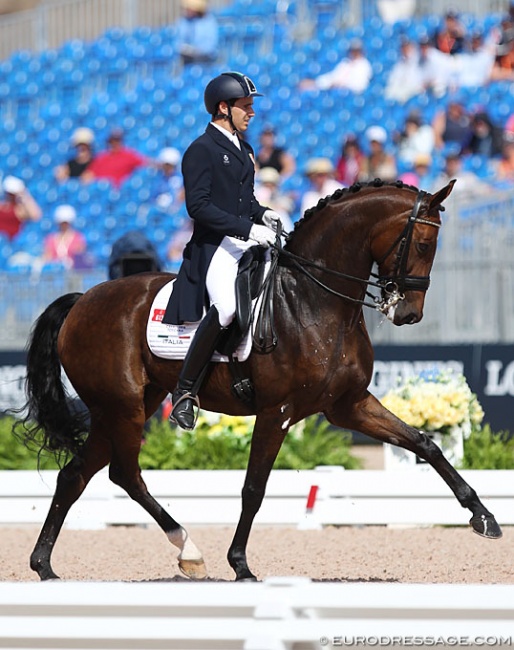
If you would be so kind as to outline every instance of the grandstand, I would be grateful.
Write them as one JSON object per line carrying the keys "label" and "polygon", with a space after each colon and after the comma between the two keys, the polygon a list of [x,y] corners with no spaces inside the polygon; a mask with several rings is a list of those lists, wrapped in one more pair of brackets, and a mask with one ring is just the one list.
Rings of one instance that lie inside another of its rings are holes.
{"label": "grandstand", "polygon": [[[350,131],[361,137],[371,123],[381,123],[389,133],[401,129],[407,113],[417,107],[428,121],[449,99],[423,94],[402,105],[382,99],[387,76],[398,55],[401,34],[417,37],[437,27],[447,3],[420,3],[414,18],[392,23],[383,22],[375,2],[300,0],[293,2],[275,0],[220,2],[212,3],[221,28],[220,60],[214,65],[180,67],[174,48],[174,24],[179,2],[110,2],[110,21],[99,8],[93,22],[89,0],[42,2],[35,19],[30,11],[0,19],[0,34],[8,24],[11,33],[16,33],[16,24],[25,25],[24,34],[44,31],[33,48],[13,49],[0,63],[0,173],[22,177],[43,210],[43,220],[28,224],[12,242],[0,235],[0,349],[22,349],[33,320],[50,301],[64,292],[86,289],[107,278],[107,263],[113,241],[129,229],[139,228],[155,244],[162,258],[183,214],[172,217],[149,204],[148,187],[155,169],[143,167],[116,190],[104,181],[83,185],[74,179],[59,185],[53,178],[53,168],[67,159],[71,132],[80,125],[94,130],[99,149],[113,125],[125,128],[127,145],[153,158],[162,147],[172,146],[182,150],[205,129],[207,118],[201,95],[208,80],[225,69],[245,70],[264,94],[247,136],[254,144],[264,122],[276,124],[279,144],[285,144],[297,161],[298,173],[288,180],[287,189],[300,195],[304,187],[303,170],[307,159],[314,155],[336,159],[345,135]],[[430,343],[476,341],[506,343],[514,342],[514,270],[511,252],[514,241],[514,190],[500,187],[494,197],[470,204],[460,199],[449,203],[423,322],[407,332],[390,327],[371,327],[375,342]],[[52,227],[53,209],[59,203],[73,204],[79,216],[76,226],[84,232],[96,263],[93,269],[70,273],[52,262],[35,273],[32,261],[41,254],[43,238]],[[361,96],[340,89],[302,93],[296,88],[299,80],[329,70],[345,53],[350,39],[361,37],[375,74],[369,87]],[[486,105],[493,119],[502,126],[514,109],[514,84],[494,81],[485,87],[464,89],[466,105]],[[499,24],[509,2],[455,2],[468,29],[486,31]],[[466,163],[480,175],[488,177],[489,169],[479,158],[470,158]],[[83,36],[76,22],[81,15],[90,17],[81,21],[89,37]],[[378,326],[377,315],[369,314],[370,322]],[[64,8],[59,21],[56,17],[57,7]]]}

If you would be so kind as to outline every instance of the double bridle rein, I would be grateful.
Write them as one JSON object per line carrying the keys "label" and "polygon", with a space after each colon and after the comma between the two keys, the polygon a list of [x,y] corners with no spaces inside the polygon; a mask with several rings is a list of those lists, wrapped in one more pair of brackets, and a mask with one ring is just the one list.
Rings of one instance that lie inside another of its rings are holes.
{"label": "double bridle rein", "polygon": [[[388,276],[381,276],[371,272],[371,275],[379,281],[367,280],[330,269],[301,257],[284,249],[279,243],[274,246],[278,251],[279,256],[286,257],[290,264],[312,280],[316,284],[331,294],[349,301],[373,308],[383,313],[387,313],[389,309],[405,298],[404,291],[421,291],[426,292],[430,284],[430,276],[411,276],[407,274],[407,265],[415,223],[419,223],[439,228],[442,224],[419,216],[419,213],[423,200],[429,193],[419,190],[415,202],[405,227],[386,252],[376,263],[380,266],[397,248],[395,264],[392,275]],[[313,275],[306,267],[313,268],[334,276],[357,282],[364,285],[378,287],[381,291],[383,297],[378,297],[366,291],[366,295],[373,300],[373,302],[357,299],[332,289]],[[439,210],[445,209],[440,205]],[[276,242],[280,242],[279,235]]]}

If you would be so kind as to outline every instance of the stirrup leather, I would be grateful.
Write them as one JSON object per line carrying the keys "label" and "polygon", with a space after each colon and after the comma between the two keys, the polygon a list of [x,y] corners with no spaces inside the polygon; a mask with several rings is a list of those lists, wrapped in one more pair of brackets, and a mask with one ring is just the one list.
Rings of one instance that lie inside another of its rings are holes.
{"label": "stirrup leather", "polygon": [[193,407],[194,418],[192,427],[188,430],[193,430],[196,426],[199,414],[200,406],[200,401],[197,395],[193,395],[189,392],[186,391],[180,396],[176,402],[172,403],[172,410],[169,416],[169,419],[172,423],[182,427],[177,421],[174,416],[175,409],[180,403],[187,399],[192,401],[197,408],[196,412]]}

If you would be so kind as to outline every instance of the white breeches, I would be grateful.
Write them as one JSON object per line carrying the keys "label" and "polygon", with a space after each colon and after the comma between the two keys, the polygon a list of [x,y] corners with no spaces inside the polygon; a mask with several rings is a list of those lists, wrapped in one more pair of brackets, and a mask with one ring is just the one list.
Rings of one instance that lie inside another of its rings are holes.
{"label": "white breeches", "polygon": [[236,313],[235,281],[237,276],[239,260],[247,249],[257,244],[253,240],[243,241],[226,235],[214,254],[210,263],[206,278],[206,286],[211,305],[216,306],[219,314],[219,322],[222,327],[227,327],[232,321]]}

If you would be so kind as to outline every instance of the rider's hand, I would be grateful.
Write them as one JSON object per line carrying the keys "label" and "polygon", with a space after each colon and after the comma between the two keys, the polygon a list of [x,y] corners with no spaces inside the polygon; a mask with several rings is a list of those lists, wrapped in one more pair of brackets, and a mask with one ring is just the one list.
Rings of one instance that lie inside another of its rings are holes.
{"label": "rider's hand", "polygon": [[266,248],[268,248],[270,244],[274,243],[276,239],[276,235],[274,231],[264,225],[254,224],[251,228],[249,235],[249,239],[256,241],[260,245]]}
{"label": "rider's hand", "polygon": [[279,214],[273,210],[267,209],[264,213],[262,217],[263,224],[268,227],[277,232],[278,228],[278,224],[281,223],[281,218]]}

